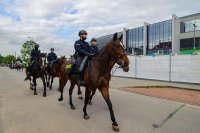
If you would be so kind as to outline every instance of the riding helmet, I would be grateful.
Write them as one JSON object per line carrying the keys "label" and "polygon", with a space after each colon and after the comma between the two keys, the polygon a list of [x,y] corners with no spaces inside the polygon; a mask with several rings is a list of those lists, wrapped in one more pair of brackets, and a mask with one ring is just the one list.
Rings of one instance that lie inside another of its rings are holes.
{"label": "riding helmet", "polygon": [[79,36],[84,34],[87,35],[87,32],[84,30],[80,30],[78,36],[79,34]]}
{"label": "riding helmet", "polygon": [[35,44],[35,46],[33,47],[38,48],[39,46],[39,44]]}
{"label": "riding helmet", "polygon": [[96,38],[92,38],[91,41],[92,42],[97,42],[97,39]]}

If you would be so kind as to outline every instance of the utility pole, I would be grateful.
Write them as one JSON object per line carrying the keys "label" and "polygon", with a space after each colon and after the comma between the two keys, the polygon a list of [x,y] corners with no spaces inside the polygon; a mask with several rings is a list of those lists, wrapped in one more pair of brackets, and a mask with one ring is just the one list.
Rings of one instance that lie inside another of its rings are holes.
{"label": "utility pole", "polygon": [[196,49],[195,40],[195,30],[196,26],[197,25],[193,24],[194,28],[194,40],[193,38],[194,42],[194,48],[193,46],[194,50]]}

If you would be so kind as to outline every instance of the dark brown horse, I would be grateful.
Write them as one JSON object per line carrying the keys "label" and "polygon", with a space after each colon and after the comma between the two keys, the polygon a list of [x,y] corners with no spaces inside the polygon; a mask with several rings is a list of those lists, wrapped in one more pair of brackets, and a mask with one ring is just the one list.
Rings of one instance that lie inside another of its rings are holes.
{"label": "dark brown horse", "polygon": [[[86,83],[84,109],[83,107],[84,117],[85,119],[89,119],[89,115],[88,115],[86,110],[88,103],[91,98],[91,93],[93,93],[94,94],[97,88],[101,93],[107,104],[109,108],[112,124],[114,131],[119,131],[119,128],[117,123],[115,119],[114,113],[112,108],[112,104],[109,97],[109,83],[111,79],[111,71],[115,63],[117,63],[124,70],[122,71],[128,72],[129,70],[129,60],[126,54],[123,46],[121,42],[122,38],[122,35],[119,39],[117,36],[117,33],[115,33],[112,40],[100,51],[96,57],[92,58],[89,62],[89,64],[84,74],[84,80]],[[77,81],[77,77],[73,76],[67,78],[66,76],[60,79],[60,89],[61,95],[59,99],[57,100],[62,101],[63,99],[63,90],[68,78],[70,79],[71,83],[70,90],[69,88],[70,102],[71,108],[73,109],[75,108],[72,102],[72,93],[75,85]]]}
{"label": "dark brown horse", "polygon": [[[34,95],[37,95],[36,87],[37,85],[36,80],[37,78],[41,78],[41,79],[43,83],[44,90],[43,95],[43,97],[46,97],[46,90],[45,75],[45,68],[44,66],[42,57],[46,56],[45,54],[41,54],[41,55],[38,61],[36,59],[34,62],[31,68],[31,70],[29,70],[30,77],[29,81],[30,81],[30,89],[33,90],[34,90]],[[26,70],[26,74],[28,73],[28,69],[29,69],[27,66]],[[32,76],[32,79],[31,78]],[[32,80],[32,83],[31,81]]]}
{"label": "dark brown horse", "polygon": [[52,87],[53,81],[55,77],[59,77],[60,74],[58,73],[60,72],[59,69],[61,65],[62,64],[58,64],[59,62],[59,60],[57,60],[51,64],[51,67],[52,68],[47,68],[50,67],[50,66],[47,66],[46,68],[47,76],[46,74],[47,78],[46,77],[47,81],[47,87],[49,87],[51,91]]}
{"label": "dark brown horse", "polygon": [[[52,67],[46,76],[48,77],[47,82],[47,87],[50,87],[51,90],[52,88],[53,79],[56,77],[58,77],[59,78],[59,84],[58,91],[60,87],[60,81],[61,83],[60,79],[64,79],[63,78],[67,81],[68,79],[66,77],[66,65],[70,63],[68,62],[72,62],[69,60],[65,60],[67,59],[63,56],[59,58],[52,64]],[[82,92],[79,86],[78,88],[78,97],[79,99],[83,99],[82,94]],[[50,84],[48,83],[50,80],[51,77],[51,82]],[[48,71],[47,68],[46,71]]]}

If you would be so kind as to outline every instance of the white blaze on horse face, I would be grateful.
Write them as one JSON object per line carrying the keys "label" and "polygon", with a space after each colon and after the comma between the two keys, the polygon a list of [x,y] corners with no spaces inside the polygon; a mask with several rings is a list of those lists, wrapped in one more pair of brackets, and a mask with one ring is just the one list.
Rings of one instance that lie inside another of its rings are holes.
{"label": "white blaze on horse face", "polygon": [[125,47],[125,46],[121,41],[120,44],[124,49]]}
{"label": "white blaze on horse face", "polygon": [[46,60],[43,56],[42,58],[42,65],[44,66],[46,62]]}

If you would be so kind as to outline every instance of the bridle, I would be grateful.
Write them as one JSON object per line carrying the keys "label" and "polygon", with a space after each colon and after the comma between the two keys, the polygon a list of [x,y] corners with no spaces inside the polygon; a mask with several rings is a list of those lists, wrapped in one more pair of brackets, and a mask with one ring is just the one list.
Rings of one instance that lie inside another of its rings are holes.
{"label": "bridle", "polygon": [[[119,54],[116,56],[115,57],[111,56],[111,57],[120,67],[119,68],[129,67],[128,66],[128,64],[122,64],[121,62],[121,58],[124,56],[126,56],[126,53],[122,54],[120,54],[119,56]],[[116,46],[112,41],[111,45],[112,43],[112,51],[116,52]]]}
{"label": "bridle", "polygon": [[[121,59],[122,57],[128,55],[125,53],[123,54],[118,55],[120,54],[116,55],[118,56],[113,56],[110,54],[111,59],[116,63],[120,66],[116,69],[121,68],[128,67],[128,64],[123,64],[121,63]],[[110,42],[112,46],[112,51],[116,53],[117,53],[116,47],[118,47],[112,42]],[[107,59],[93,58],[95,60],[103,61],[107,60]]]}

